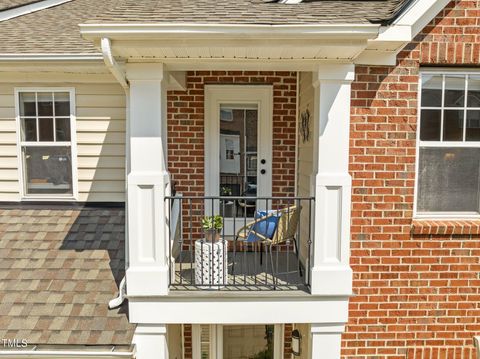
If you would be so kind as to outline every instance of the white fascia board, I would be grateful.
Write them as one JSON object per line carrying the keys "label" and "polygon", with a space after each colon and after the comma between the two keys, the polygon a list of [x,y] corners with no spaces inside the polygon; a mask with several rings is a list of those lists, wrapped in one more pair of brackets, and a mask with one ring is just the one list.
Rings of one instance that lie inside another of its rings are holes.
{"label": "white fascia board", "polygon": [[60,54],[62,53],[54,54],[22,54],[0,54],[0,62],[6,62],[13,61],[17,62],[28,61],[103,61],[103,56],[100,54]]}
{"label": "white fascia board", "polygon": [[0,12],[0,22],[38,11],[62,4],[73,0],[45,0],[34,3],[22,6],[17,7],[12,9],[6,10]]}
{"label": "white fascia board", "polygon": [[175,38],[202,39],[222,39],[247,37],[251,39],[286,39],[323,38],[327,39],[344,38],[355,40],[365,40],[377,38],[380,25],[376,24],[342,24],[290,25],[264,25],[242,24],[202,24],[180,23],[167,24],[80,24],[80,31],[85,39],[97,39],[105,36],[112,40],[121,39],[170,39]]}
{"label": "white fascia board", "polygon": [[391,58],[397,55],[402,48],[413,40],[418,33],[431,21],[432,21],[451,0],[415,0],[410,5],[391,25],[387,26],[381,27],[377,38],[368,40],[368,45],[364,52],[355,59],[355,63],[360,64],[383,65],[394,65],[396,61]]}

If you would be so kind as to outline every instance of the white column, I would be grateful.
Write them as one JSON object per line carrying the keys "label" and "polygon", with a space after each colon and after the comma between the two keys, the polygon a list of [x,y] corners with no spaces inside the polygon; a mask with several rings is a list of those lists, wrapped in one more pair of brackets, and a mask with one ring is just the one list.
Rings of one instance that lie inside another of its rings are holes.
{"label": "white column", "polygon": [[136,359],[169,359],[167,339],[167,329],[165,325],[142,325],[137,325],[133,339],[134,345],[135,343]]}
{"label": "white column", "polygon": [[344,330],[344,324],[311,324],[311,336],[310,340],[311,350],[311,358],[314,359],[320,358],[325,359],[340,359],[341,351],[341,336]]}
{"label": "white column", "polygon": [[351,199],[351,178],[348,172],[349,154],[350,95],[351,83],[354,77],[354,64],[326,64],[319,65],[318,72],[314,73],[313,82],[315,90],[314,127],[314,169],[311,181],[312,186],[311,190],[315,198],[315,210],[312,279],[311,284],[312,295],[350,295],[352,291],[352,272],[349,266],[350,221]]}
{"label": "white column", "polygon": [[162,63],[134,63],[127,65],[126,71],[130,86],[130,109],[128,119],[128,132],[129,142],[127,148],[127,221],[128,244],[127,294],[131,296],[142,295],[168,295],[168,242],[165,204],[164,197],[169,194],[169,175],[167,171],[166,104],[166,93],[165,84],[167,76]]}

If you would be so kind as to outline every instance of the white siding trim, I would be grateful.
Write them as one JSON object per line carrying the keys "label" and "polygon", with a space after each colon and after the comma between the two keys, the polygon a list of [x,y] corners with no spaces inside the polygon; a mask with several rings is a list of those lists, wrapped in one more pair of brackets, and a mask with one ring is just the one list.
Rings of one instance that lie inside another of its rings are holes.
{"label": "white siding trim", "polygon": [[[76,121],[75,89],[70,87],[20,87],[14,89],[16,131],[17,145],[17,156],[20,188],[19,190],[21,200],[36,201],[54,200],[55,201],[65,201],[78,200],[78,175],[77,152]],[[25,190],[24,167],[23,169],[22,152],[21,129],[20,113],[19,94],[22,92],[44,92],[69,92],[70,100],[70,123],[71,139],[70,143],[71,151],[72,183],[72,196],[42,195],[30,195],[26,194]]]}

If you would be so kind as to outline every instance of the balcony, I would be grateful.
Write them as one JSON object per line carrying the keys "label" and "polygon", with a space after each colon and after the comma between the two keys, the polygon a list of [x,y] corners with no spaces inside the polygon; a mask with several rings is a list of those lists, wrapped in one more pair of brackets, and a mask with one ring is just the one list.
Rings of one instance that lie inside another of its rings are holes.
{"label": "balcony", "polygon": [[[310,279],[312,240],[311,220],[314,207],[314,198],[306,197],[276,197],[190,196],[177,195],[166,197],[167,218],[169,242],[169,266],[170,290],[250,291],[310,291]],[[209,230],[204,228],[215,227],[215,221],[220,230]]]}

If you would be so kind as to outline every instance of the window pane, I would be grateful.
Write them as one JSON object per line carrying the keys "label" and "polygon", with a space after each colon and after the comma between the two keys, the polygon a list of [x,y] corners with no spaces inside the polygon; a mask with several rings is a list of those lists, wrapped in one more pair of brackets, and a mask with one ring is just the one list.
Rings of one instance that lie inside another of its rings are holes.
{"label": "window pane", "polygon": [[445,107],[463,107],[465,99],[465,75],[446,75],[445,78]]}
{"label": "window pane", "polygon": [[423,141],[440,141],[440,132],[441,114],[441,110],[421,110],[421,118],[420,139]]}
{"label": "window pane", "polygon": [[56,132],[56,141],[70,141],[70,119],[68,118],[57,118],[56,120],[55,118]]}
{"label": "window pane", "polygon": [[54,141],[53,128],[53,119],[51,118],[39,118],[39,140],[42,141]]}
{"label": "window pane", "polygon": [[469,76],[468,87],[468,93],[467,106],[470,107],[480,107],[480,76]]}
{"label": "window pane", "polygon": [[55,116],[70,116],[70,110],[69,93],[67,92],[56,92],[54,93],[55,101]]}
{"label": "window pane", "polygon": [[464,110],[445,110],[444,115],[444,123],[443,136],[443,140],[450,141],[463,141],[463,132],[464,114]]}
{"label": "window pane", "polygon": [[480,148],[420,148],[419,159],[418,190],[417,206],[418,212],[479,212],[479,200]]}
{"label": "window pane", "polygon": [[52,93],[40,92],[38,94],[37,92],[38,110],[38,116],[53,116],[53,98]]}
{"label": "window pane", "polygon": [[24,118],[26,119],[22,119],[22,141],[37,141],[36,120],[36,118]]}
{"label": "window pane", "polygon": [[25,173],[26,191],[27,194],[72,194],[72,178],[71,155],[69,147],[32,147],[23,147],[23,157]]}
{"label": "window pane", "polygon": [[480,141],[480,110],[470,110],[472,111],[467,111],[467,117],[466,136],[466,140],[469,141]]}
{"label": "window pane", "polygon": [[422,94],[421,105],[431,107],[441,107],[442,92],[442,76],[437,75],[433,75],[423,74],[422,77]]}
{"label": "window pane", "polygon": [[36,116],[36,110],[35,93],[31,92],[23,92],[19,94],[20,110],[20,116]]}

